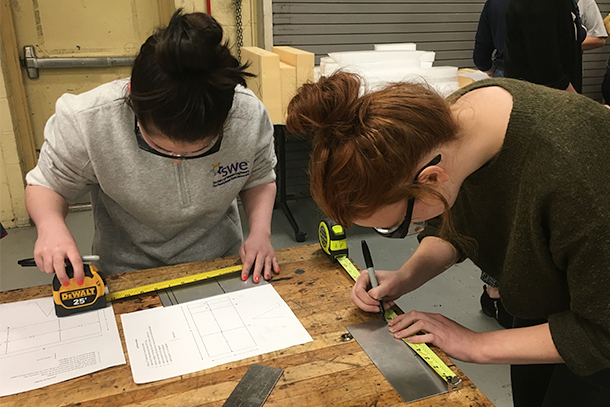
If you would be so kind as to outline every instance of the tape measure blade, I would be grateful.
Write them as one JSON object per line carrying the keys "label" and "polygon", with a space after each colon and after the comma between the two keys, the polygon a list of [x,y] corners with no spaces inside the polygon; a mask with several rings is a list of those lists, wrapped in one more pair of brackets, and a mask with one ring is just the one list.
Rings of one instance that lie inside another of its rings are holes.
{"label": "tape measure blade", "polygon": [[113,292],[106,295],[106,301],[112,301],[138,295],[152,292],[191,283],[205,280],[242,270],[243,266],[239,265],[219,269],[193,275],[146,285],[124,290]]}
{"label": "tape measure blade", "polygon": [[[436,373],[447,385],[450,390],[456,390],[459,383],[461,383],[461,379],[444,363],[428,345],[424,343],[418,344],[409,343],[404,338],[403,341],[432,368]],[[391,309],[387,309],[385,315],[386,321],[390,321],[397,316],[396,312]]]}
{"label": "tape measure blade", "polygon": [[347,256],[338,256],[337,260],[348,274],[351,276],[354,281],[357,279],[360,274],[360,271],[358,270]]}

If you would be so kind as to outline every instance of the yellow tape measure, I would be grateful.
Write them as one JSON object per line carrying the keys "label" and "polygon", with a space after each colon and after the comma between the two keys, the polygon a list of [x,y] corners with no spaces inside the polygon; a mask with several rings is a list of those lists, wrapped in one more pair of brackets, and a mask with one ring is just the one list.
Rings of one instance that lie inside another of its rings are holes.
{"label": "yellow tape measure", "polygon": [[210,271],[160,282],[125,290],[110,293],[106,295],[106,301],[111,301],[160,290],[175,287],[216,277],[242,270],[243,266],[242,265],[238,265]]}
{"label": "yellow tape measure", "polygon": [[335,223],[329,220],[324,220],[319,223],[318,233],[320,245],[324,252],[328,254],[333,262],[338,260],[338,257],[348,255],[346,236],[342,226]]}
{"label": "yellow tape measure", "polygon": [[[360,272],[348,258],[346,237],[342,227],[329,220],[324,220],[320,223],[319,232],[320,244],[323,250],[330,256],[333,261],[338,261],[341,265],[354,281],[358,278]],[[462,381],[425,343],[419,344],[408,343],[404,338],[403,341],[425,361],[448,386],[449,391],[458,390],[462,386]],[[398,315],[392,309],[385,310],[385,319],[389,322]]]}

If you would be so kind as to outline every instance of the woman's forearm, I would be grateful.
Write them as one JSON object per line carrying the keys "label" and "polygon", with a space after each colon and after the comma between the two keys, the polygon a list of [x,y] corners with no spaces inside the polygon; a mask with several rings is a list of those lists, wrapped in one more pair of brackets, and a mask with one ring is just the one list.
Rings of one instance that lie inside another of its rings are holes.
{"label": "woman's forearm", "polygon": [[55,227],[59,224],[65,225],[65,218],[68,212],[68,205],[64,198],[52,190],[42,186],[28,185],[25,190],[25,198],[26,208],[31,218],[39,230],[44,229],[48,226]]}
{"label": "woman's forearm", "polygon": [[457,251],[450,243],[440,238],[432,236],[428,236],[423,239],[413,255],[398,271],[411,275],[411,280],[414,285],[413,289],[417,288],[438,275],[453,265],[457,259]]}
{"label": "woman's forearm", "polygon": [[241,192],[240,196],[250,230],[250,233],[271,235],[271,219],[276,193],[276,186],[275,182],[259,185]]}
{"label": "woman's forearm", "polygon": [[563,363],[563,359],[559,354],[552,339],[548,323],[522,328],[518,328],[480,333],[479,345],[480,353],[475,362],[483,364],[530,364]]}

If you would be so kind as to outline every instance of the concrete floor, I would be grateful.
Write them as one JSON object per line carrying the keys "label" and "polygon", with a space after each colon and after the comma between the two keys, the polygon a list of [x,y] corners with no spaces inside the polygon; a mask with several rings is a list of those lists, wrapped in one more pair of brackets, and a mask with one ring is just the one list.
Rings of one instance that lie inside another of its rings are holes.
{"label": "concrete floor", "polygon": [[[481,332],[502,329],[495,321],[485,316],[480,310],[479,299],[482,289],[482,283],[479,278],[480,271],[471,262],[467,261],[451,268],[419,289],[400,298],[397,303],[404,312],[414,310],[440,313],[473,330]],[[36,237],[36,229],[32,228],[10,229],[8,236],[0,240],[0,291],[3,291],[51,283],[52,277],[33,268],[22,268],[16,264],[18,259],[31,257]],[[364,263],[360,249],[360,240],[366,239],[374,258],[376,268],[396,271],[413,252],[417,246],[417,241],[413,236],[403,240],[382,238],[370,229],[355,227],[347,231],[349,254],[355,263],[364,269]],[[295,242],[293,230],[281,210],[275,209],[272,224],[272,243],[276,249],[317,242],[317,226],[322,217],[312,200],[300,199],[288,203],[302,231],[307,232],[307,240],[302,243]],[[477,365],[456,361],[456,363],[484,394],[498,407],[510,407],[512,403],[509,367],[502,365]],[[93,219],[91,211],[70,213],[67,218],[67,223],[75,238],[81,254],[90,254],[93,234]],[[248,225],[244,225],[245,233]]]}

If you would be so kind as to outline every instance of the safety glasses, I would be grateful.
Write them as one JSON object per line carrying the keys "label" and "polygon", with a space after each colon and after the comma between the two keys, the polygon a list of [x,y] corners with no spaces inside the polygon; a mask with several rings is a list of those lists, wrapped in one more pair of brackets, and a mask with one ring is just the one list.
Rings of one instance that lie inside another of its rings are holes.
{"label": "safety glasses", "polygon": [[[406,214],[402,223],[394,227],[386,229],[384,228],[373,228],[377,233],[385,237],[392,238],[404,238],[404,237],[420,233],[425,228],[425,222],[412,222],[412,217],[415,199],[411,197],[408,201]],[[419,176],[425,168],[438,164],[441,160],[441,156],[440,154],[418,171],[414,179],[414,183],[416,183]]]}
{"label": "safety glasses", "polygon": [[162,151],[149,145],[143,137],[139,127],[137,119],[135,121],[135,128],[134,130],[139,148],[145,151],[159,156],[176,160],[184,160],[200,158],[213,154],[219,151],[222,139],[222,133],[218,135],[215,141],[211,147],[209,146],[197,151],[191,152],[184,154],[176,154],[169,151]]}

